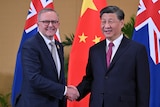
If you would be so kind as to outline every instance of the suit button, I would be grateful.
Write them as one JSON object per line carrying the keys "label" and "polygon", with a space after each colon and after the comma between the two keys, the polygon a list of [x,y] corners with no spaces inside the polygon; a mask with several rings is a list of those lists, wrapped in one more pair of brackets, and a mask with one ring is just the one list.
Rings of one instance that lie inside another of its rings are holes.
{"label": "suit button", "polygon": [[107,79],[110,77],[106,76],[104,77]]}

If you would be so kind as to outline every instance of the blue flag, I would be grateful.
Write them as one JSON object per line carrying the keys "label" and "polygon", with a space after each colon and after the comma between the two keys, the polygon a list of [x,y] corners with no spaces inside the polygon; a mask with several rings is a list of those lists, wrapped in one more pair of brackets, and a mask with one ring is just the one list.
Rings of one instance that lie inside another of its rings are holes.
{"label": "blue flag", "polygon": [[[21,88],[23,76],[22,77],[22,72],[21,55],[21,48],[24,42],[25,41],[29,38],[37,33],[37,14],[41,9],[46,8],[52,8],[53,10],[53,0],[31,0],[30,6],[27,17],[23,33],[21,42],[19,48],[17,55],[16,63],[15,68],[14,78],[12,88],[12,92],[11,101],[12,105],[14,104],[17,96],[19,95]],[[60,37],[58,34],[56,35],[59,40],[60,42]]]}
{"label": "blue flag", "polygon": [[158,0],[140,0],[139,7],[138,5],[138,10],[135,23],[135,29],[133,35],[133,40],[134,40],[145,45],[148,53],[150,68],[150,107],[160,107],[160,1]]}

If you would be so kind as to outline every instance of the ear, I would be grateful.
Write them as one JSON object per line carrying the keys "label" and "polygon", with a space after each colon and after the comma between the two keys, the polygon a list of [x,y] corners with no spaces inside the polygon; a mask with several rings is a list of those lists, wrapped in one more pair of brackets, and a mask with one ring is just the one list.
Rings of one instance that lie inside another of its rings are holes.
{"label": "ear", "polygon": [[124,26],[124,20],[122,20],[120,21],[121,25],[121,28],[125,27]]}
{"label": "ear", "polygon": [[58,22],[58,28],[60,26],[60,22]]}
{"label": "ear", "polygon": [[39,22],[37,22],[37,26],[39,26]]}

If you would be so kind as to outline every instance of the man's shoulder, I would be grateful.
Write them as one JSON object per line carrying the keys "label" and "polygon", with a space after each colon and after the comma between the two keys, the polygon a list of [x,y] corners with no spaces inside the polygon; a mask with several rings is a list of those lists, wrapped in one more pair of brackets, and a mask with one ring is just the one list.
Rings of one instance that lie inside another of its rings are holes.
{"label": "man's shoulder", "polygon": [[36,33],[36,34],[28,38],[24,41],[23,45],[32,45],[32,47],[34,43],[35,45],[38,41],[40,37],[38,33]]}
{"label": "man's shoulder", "polygon": [[25,42],[33,42],[39,39],[37,38],[40,38],[40,34],[39,33],[35,33],[37,34],[33,35],[26,40]]}
{"label": "man's shoulder", "polygon": [[97,50],[105,49],[106,45],[106,40],[103,40],[99,42],[98,43],[93,45],[93,46],[90,47],[90,50],[94,50],[99,51]]}
{"label": "man's shoulder", "polygon": [[145,47],[144,44],[138,42],[133,40],[132,39],[130,43],[134,46],[137,47]]}
{"label": "man's shoulder", "polygon": [[92,47],[98,47],[101,46],[99,47],[104,46],[106,45],[106,39],[103,40],[93,45]]}

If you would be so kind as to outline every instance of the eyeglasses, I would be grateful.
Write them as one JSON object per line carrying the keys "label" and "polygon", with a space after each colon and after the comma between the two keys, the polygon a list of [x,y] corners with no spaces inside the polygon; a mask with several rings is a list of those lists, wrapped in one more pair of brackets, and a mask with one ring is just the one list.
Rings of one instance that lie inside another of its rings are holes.
{"label": "eyeglasses", "polygon": [[46,20],[42,21],[38,21],[41,22],[46,25],[50,25],[48,24],[52,23],[50,24],[55,25],[59,23],[59,21],[54,20],[48,21],[50,20]]}

